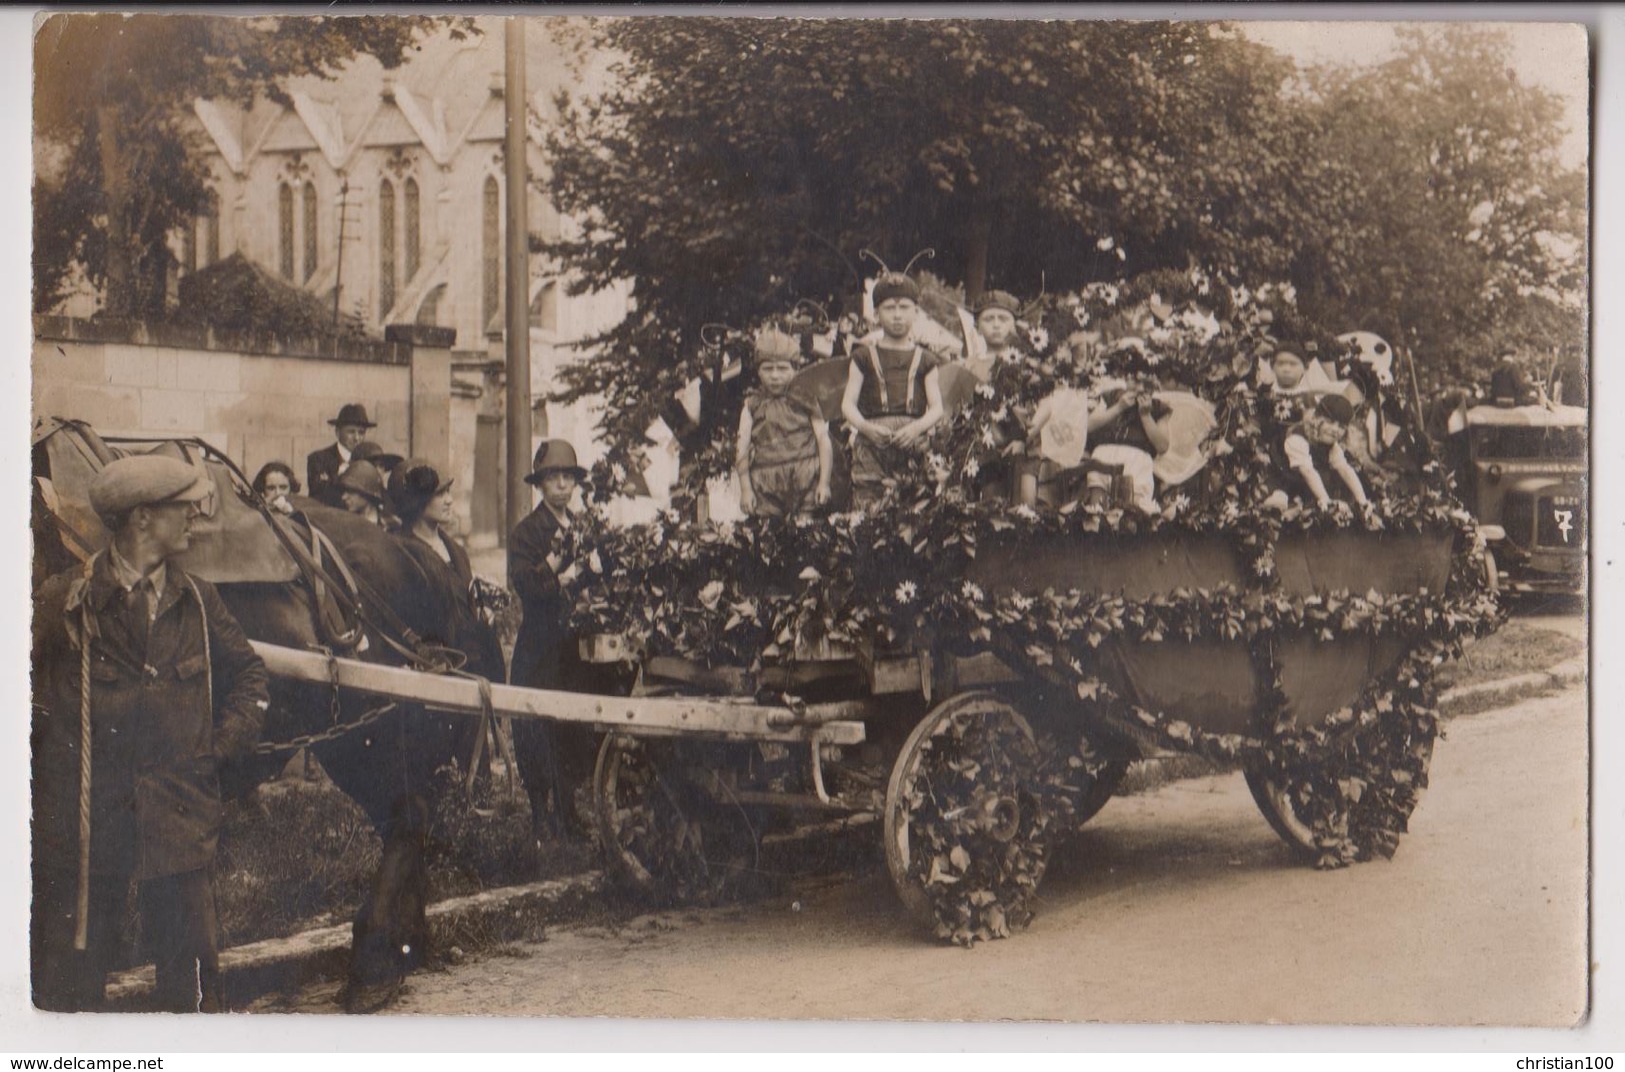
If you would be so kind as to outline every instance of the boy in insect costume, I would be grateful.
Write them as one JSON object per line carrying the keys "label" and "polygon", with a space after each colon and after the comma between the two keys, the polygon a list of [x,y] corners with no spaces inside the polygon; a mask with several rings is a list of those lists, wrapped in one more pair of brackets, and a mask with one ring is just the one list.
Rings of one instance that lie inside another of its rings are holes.
{"label": "boy in insect costume", "polygon": [[904,470],[909,452],[919,449],[944,415],[937,357],[910,338],[918,313],[919,287],[905,273],[884,272],[875,283],[873,298],[882,333],[877,341],[854,346],[841,412],[853,431],[852,452],[853,506],[864,509],[883,497],[886,479]]}
{"label": "boy in insect costume", "polygon": [[755,356],[759,387],[747,393],[739,424],[736,463],[740,486],[740,507],[748,514],[771,517],[794,517],[829,501],[833,454],[827,425],[815,402],[790,388],[802,355],[799,341],[780,330],[764,332],[756,341]]}
{"label": "boy in insect costume", "polygon": [[975,338],[967,337],[967,354],[963,364],[983,384],[992,378],[994,369],[1000,361],[1012,359],[1021,353],[1017,347],[1017,320],[1020,314],[1020,303],[1011,293],[993,289],[984,293],[973,305]]}

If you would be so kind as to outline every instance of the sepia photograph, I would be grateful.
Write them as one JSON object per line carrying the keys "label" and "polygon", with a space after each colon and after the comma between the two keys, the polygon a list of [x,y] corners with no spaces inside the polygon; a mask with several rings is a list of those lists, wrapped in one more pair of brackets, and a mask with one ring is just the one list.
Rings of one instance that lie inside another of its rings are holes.
{"label": "sepia photograph", "polygon": [[885,20],[816,10],[468,15],[453,9],[37,12],[31,46],[30,721],[14,752],[27,978],[7,1016],[234,1012],[250,1026],[360,1017],[1580,1028],[1593,1007],[1592,876],[1592,36],[1576,21],[1278,19],[1195,5],[1185,16],[932,10]]}

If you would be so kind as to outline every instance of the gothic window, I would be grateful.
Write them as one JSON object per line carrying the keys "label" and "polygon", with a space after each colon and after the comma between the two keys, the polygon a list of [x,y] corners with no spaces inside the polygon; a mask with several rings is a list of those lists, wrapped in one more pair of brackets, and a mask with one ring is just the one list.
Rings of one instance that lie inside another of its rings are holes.
{"label": "gothic window", "polygon": [[483,200],[482,253],[483,257],[483,322],[488,327],[501,311],[502,250],[500,191],[495,177],[488,177],[484,183]]}
{"label": "gothic window", "polygon": [[318,205],[315,184],[307,182],[303,187],[302,194],[303,216],[303,244],[304,248],[303,281],[308,282],[316,272],[319,254]]}
{"label": "gothic window", "polygon": [[213,208],[203,223],[206,228],[206,259],[204,266],[216,263],[220,260],[221,243],[220,238],[220,220],[218,208]]}
{"label": "gothic window", "polygon": [[182,255],[181,260],[183,269],[186,274],[193,274],[197,269],[198,246],[197,237],[197,231],[202,222],[200,219],[189,220],[182,234]]}
{"label": "gothic window", "polygon": [[387,179],[382,181],[380,188],[379,210],[379,316],[386,316],[395,304],[396,278],[396,210],[394,186]]}
{"label": "gothic window", "polygon": [[530,312],[530,323],[532,327],[556,333],[558,329],[558,304],[559,290],[557,284],[548,283],[541,288],[532,302]]}
{"label": "gothic window", "polygon": [[294,278],[294,226],[293,190],[288,183],[279,184],[278,216],[280,240],[279,245],[279,268],[283,277],[290,280]]}
{"label": "gothic window", "polygon": [[418,183],[409,176],[404,183],[404,219],[403,223],[404,239],[404,277],[408,282],[416,277],[420,264],[421,242],[420,219],[420,197]]}

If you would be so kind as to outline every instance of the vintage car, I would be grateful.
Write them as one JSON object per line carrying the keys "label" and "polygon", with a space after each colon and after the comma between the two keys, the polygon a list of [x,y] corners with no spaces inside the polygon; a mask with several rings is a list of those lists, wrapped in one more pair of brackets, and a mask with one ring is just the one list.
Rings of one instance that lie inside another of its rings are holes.
{"label": "vintage car", "polygon": [[1571,593],[1584,589],[1587,540],[1587,409],[1561,405],[1479,406],[1468,409],[1446,446],[1456,471],[1458,492],[1465,505],[1478,517],[1488,546],[1490,569],[1503,592]]}

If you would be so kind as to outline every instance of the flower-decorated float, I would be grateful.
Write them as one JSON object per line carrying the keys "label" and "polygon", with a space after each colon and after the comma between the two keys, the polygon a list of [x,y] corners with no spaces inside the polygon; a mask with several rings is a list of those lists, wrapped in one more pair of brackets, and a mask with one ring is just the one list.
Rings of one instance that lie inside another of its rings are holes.
{"label": "flower-decorated float", "polygon": [[[751,866],[762,836],[786,824],[865,813],[882,816],[885,859],[901,899],[942,937],[967,945],[1026,924],[1049,855],[1108,801],[1133,760],[1190,753],[1239,765],[1266,820],[1306,861],[1327,868],[1393,854],[1424,786],[1438,725],[1431,682],[1434,668],[1499,619],[1483,570],[1483,543],[1430,448],[1400,366],[1363,336],[1323,337],[1296,320],[1289,290],[1230,288],[1197,272],[1169,272],[1045,299],[1023,313],[1020,346],[994,362],[983,380],[956,368],[942,386],[951,413],[878,505],[866,511],[718,524],[668,513],[630,530],[583,524],[570,537],[591,563],[573,621],[600,658],[638,661],[638,693],[782,703],[787,721],[860,721],[863,742],[803,748],[687,735],[606,737],[593,786],[597,826],[617,873],[659,896],[710,896]],[[1274,431],[1285,392],[1269,385],[1268,362],[1289,322],[1329,393],[1358,402],[1349,437],[1368,495],[1359,505],[1281,495]],[[1102,408],[1126,391],[1162,430],[1152,487],[1134,487],[1111,451],[1042,451],[1034,414],[1067,402]],[[802,371],[798,383],[835,416],[845,367],[838,357]],[[731,467],[732,442],[722,421],[711,448],[686,467],[690,491]],[[594,473],[600,496],[637,465],[635,437],[623,438]]]}

